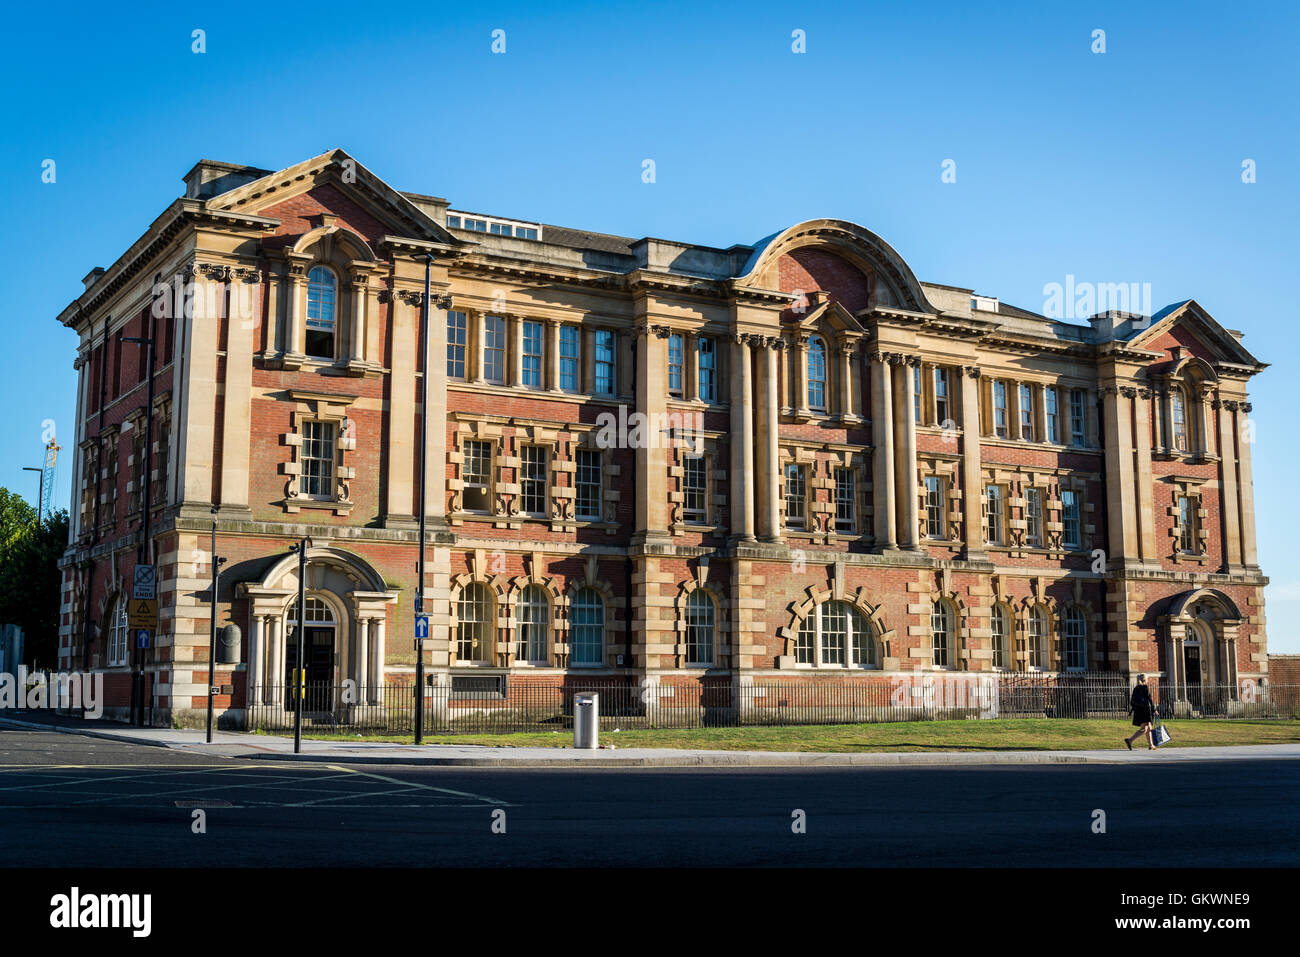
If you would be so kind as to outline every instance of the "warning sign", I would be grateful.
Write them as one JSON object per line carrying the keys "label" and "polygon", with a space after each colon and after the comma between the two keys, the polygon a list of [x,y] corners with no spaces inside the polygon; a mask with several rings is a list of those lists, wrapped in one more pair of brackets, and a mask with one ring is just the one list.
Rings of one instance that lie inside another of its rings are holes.
{"label": "warning sign", "polygon": [[130,599],[127,604],[129,626],[134,629],[147,629],[151,630],[156,627],[158,616],[158,603],[156,599]]}

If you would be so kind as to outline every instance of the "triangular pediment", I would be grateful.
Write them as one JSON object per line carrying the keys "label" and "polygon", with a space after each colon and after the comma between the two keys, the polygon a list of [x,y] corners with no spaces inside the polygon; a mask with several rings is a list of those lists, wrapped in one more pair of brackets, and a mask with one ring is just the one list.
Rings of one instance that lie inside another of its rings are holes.
{"label": "triangular pediment", "polygon": [[279,171],[269,174],[209,199],[206,204],[208,209],[255,214],[261,214],[295,197],[329,185],[357,204],[394,236],[452,247],[472,245],[456,237],[408,198],[385,182],[341,149],[334,149]]}
{"label": "triangular pediment", "polygon": [[1174,329],[1182,329],[1205,348],[1207,361],[1213,364],[1224,363],[1247,367],[1256,372],[1268,367],[1252,355],[1233,334],[1218,322],[1194,300],[1188,300],[1167,307],[1155,313],[1149,325],[1127,341],[1129,345],[1139,348],[1151,348]]}
{"label": "triangular pediment", "polygon": [[815,307],[805,315],[798,318],[798,328],[805,330],[825,329],[835,332],[842,332],[863,335],[867,334],[867,329],[862,325],[861,321],[837,300],[828,300]]}

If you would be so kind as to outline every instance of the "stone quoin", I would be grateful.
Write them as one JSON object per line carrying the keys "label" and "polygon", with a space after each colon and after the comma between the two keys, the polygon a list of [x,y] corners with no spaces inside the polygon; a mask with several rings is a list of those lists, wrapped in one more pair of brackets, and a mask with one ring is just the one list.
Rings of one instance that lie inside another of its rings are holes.
{"label": "stone quoin", "polygon": [[[94,269],[58,320],[79,335],[76,439],[70,543],[63,561],[60,668],[103,673],[105,715],[126,717],[133,663],[142,663],[154,722],[201,723],[208,689],[210,526],[215,516],[221,567],[217,626],[238,625],[238,647],[217,660],[217,714],[239,727],[247,707],[282,704],[297,620],[298,560],[288,546],[307,535],[307,676],[376,700],[383,682],[413,675],[421,415],[428,416],[426,672],[437,687],[462,674],[621,681],[650,693],[771,682],[858,682],[958,672],[1147,672],[1179,700],[1194,701],[1201,689],[1267,678],[1262,575],[1257,563],[1247,382],[1266,367],[1194,299],[1144,314],[1112,311],[1070,323],[1009,305],[983,292],[918,280],[902,257],[870,229],[834,218],[803,221],[756,243],[712,248],[653,238],[628,238],[449,208],[447,200],[397,190],[339,149],[277,171],[202,160],[185,178],[185,190],[108,269]],[[149,649],[136,649],[126,607],[142,535],[146,483],[160,617]],[[123,337],[151,335],[157,347],[151,411],[146,409],[146,351]],[[427,253],[433,258],[429,342],[419,341]],[[429,408],[420,408],[420,349],[429,355]]]}

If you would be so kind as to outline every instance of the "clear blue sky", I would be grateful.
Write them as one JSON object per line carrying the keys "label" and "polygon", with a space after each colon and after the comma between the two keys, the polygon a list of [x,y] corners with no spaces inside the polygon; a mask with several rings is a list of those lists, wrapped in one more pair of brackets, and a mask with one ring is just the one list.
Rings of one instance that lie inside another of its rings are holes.
{"label": "clear blue sky", "polygon": [[[1298,179],[1297,71],[1300,17],[1294,4],[1127,3],[867,4],[372,4],[319,2],[264,20],[258,9],[146,10],[99,4],[11,7],[0,43],[3,101],[0,254],[10,264],[0,382],[8,415],[0,435],[0,482],[34,500],[41,452],[41,421],[52,417],[66,446],[73,440],[75,337],[54,321],[91,267],[110,264],[181,191],[180,178],[200,157],[279,168],[340,145],[397,188],[445,196],[463,208],[635,236],[660,236],[719,246],[753,241],[804,218],[830,215],[862,223],[893,244],[923,280],[962,285],[1038,310],[1046,282],[1150,282],[1156,306],[1194,297],[1272,367],[1254,383],[1255,469],[1261,564],[1268,575],[1270,651],[1300,652],[1300,557],[1294,544],[1299,443],[1294,440]],[[56,503],[69,502],[69,456],[58,473]],[[506,30],[506,54],[491,53],[491,32]],[[207,53],[190,52],[194,29],[206,30]],[[1241,183],[1241,163],[1256,161],[1258,182]],[[806,31],[807,53],[790,52],[794,29]],[[645,158],[656,161],[657,183],[640,181]],[[57,161],[55,184],[40,181],[46,158]],[[957,182],[939,180],[945,159],[956,161]],[[1105,30],[1106,53],[1091,53],[1094,29]]]}

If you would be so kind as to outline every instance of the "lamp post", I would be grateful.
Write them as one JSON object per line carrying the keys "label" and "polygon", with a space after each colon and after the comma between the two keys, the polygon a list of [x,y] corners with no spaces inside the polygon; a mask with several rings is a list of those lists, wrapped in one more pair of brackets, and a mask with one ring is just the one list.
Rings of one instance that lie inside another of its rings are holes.
{"label": "lamp post", "polygon": [[[434,254],[426,250],[425,278],[421,317],[421,392],[419,492],[419,546],[417,566],[417,587],[415,601],[415,614],[425,614],[423,595],[425,581],[425,550],[427,507],[426,499],[427,485],[427,460],[429,353],[429,316],[431,308],[431,270]],[[416,745],[422,744],[424,724],[424,639],[416,637],[416,705],[414,739]]]}
{"label": "lamp post", "polygon": [[43,501],[44,468],[22,467],[26,471],[33,471],[39,473],[40,477],[40,481],[38,495],[37,522],[39,528],[41,517],[41,505]]}
{"label": "lamp post", "polygon": [[227,559],[216,556],[217,506],[213,506],[211,510],[213,517],[211,531],[211,568],[210,633],[206,727],[206,743],[211,744],[213,740],[215,681],[215,652],[219,568]]}
{"label": "lamp post", "polygon": [[305,574],[307,549],[313,545],[310,537],[304,537],[294,545],[290,546],[291,553],[296,553],[299,559],[298,582],[298,618],[294,676],[295,711],[294,728],[294,754],[301,753],[301,736],[303,701],[303,650],[305,638]]}

